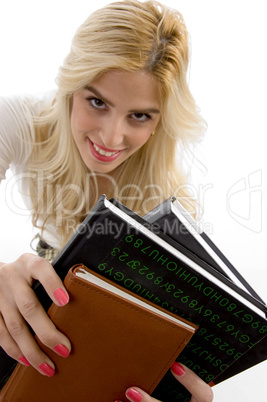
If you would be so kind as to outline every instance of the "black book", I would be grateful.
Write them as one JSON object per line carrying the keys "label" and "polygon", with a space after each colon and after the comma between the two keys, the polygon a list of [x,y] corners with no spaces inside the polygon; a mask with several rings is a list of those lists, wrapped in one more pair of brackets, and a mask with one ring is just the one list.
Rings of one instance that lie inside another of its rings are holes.
{"label": "black book", "polygon": [[[262,353],[267,334],[266,305],[195,254],[183,245],[172,239],[160,230],[113,199],[108,201],[103,195],[94,208],[53,262],[53,266],[62,280],[72,265],[82,263],[97,273],[120,285],[153,303],[198,325],[199,329],[190,342],[179,357],[179,361],[193,369],[204,381],[216,384],[216,379],[256,345],[262,345]],[[185,401],[191,399],[186,390],[168,373],[153,393],[154,397],[164,401]],[[47,309],[49,300],[40,283],[35,289],[39,298]]]}
{"label": "black book", "polygon": [[[173,195],[146,214],[144,218],[156,228],[166,234],[171,238],[184,246],[206,262],[219,272],[248,292],[252,296],[264,304],[263,300],[260,297],[245,279],[201,228],[184,207],[179,202]],[[216,384],[241,372],[267,359],[267,336],[262,342],[256,344],[231,365],[221,374],[216,379]]]}
{"label": "black book", "polygon": [[144,218],[155,227],[192,252],[212,267],[252,295],[254,297],[263,303],[265,303],[245,279],[201,228],[184,207],[179,202],[173,195],[145,215]]}

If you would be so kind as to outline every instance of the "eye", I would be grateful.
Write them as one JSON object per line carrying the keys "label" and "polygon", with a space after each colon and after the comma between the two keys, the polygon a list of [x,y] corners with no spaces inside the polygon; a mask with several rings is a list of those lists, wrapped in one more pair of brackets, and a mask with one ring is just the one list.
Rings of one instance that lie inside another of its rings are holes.
{"label": "eye", "polygon": [[133,113],[132,115],[135,120],[142,122],[144,122],[151,119],[151,117],[149,114],[141,113],[136,112],[138,113]]}
{"label": "eye", "polygon": [[87,100],[94,108],[99,109],[105,109],[106,106],[104,102],[100,99],[94,97],[85,98],[87,99]]}

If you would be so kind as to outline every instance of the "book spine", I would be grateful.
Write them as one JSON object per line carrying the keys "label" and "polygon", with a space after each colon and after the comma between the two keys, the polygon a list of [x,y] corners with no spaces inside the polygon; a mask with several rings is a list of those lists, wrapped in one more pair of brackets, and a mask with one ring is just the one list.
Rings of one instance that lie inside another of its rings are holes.
{"label": "book spine", "polygon": [[146,215],[144,218],[156,228],[161,231],[196,255],[219,272],[228,278],[230,278],[223,268],[218,264],[206,249],[201,245],[197,239],[199,235],[205,241],[208,250],[210,248],[237,279],[251,295],[262,303],[265,303],[238,271],[204,232],[200,233],[196,232],[196,237],[194,237],[183,223],[171,208],[171,200],[169,199]]}
{"label": "book spine", "polygon": [[[153,220],[153,227],[156,227],[172,239],[182,245],[187,249],[192,252],[208,264],[227,277],[228,277],[223,269],[219,265],[199,243],[193,235],[189,231],[186,227],[177,217],[172,211],[171,211],[163,216],[158,216],[157,220]],[[151,222],[148,218],[148,222],[152,223]]]}
{"label": "book spine", "polygon": [[201,236],[207,243],[212,249],[227,266],[236,277],[244,286],[248,291],[254,297],[264,304],[264,302],[261,298],[240,273],[238,271],[225,256],[211,240],[205,233],[202,233]]}

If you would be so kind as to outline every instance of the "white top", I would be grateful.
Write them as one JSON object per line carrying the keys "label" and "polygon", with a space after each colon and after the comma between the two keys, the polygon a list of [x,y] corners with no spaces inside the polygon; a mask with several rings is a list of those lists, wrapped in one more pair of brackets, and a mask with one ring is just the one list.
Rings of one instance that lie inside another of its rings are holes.
{"label": "white top", "polygon": [[[34,138],[34,126],[33,124],[34,118],[38,116],[43,107],[51,101],[54,93],[50,93],[44,97],[30,96],[15,96],[4,98],[0,98],[0,183],[5,177],[6,173],[9,168],[11,169],[13,178],[18,186],[19,190],[27,208],[31,211],[31,202],[27,195],[29,186],[29,173],[27,173],[27,163],[32,150],[32,146]],[[43,239],[53,247],[58,248],[60,243],[55,227],[49,226],[43,234]]]}

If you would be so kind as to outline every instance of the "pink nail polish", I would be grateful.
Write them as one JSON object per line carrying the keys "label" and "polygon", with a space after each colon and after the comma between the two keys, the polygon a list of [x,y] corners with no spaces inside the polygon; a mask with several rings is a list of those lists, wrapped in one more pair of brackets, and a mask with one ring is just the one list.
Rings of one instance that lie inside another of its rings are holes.
{"label": "pink nail polish", "polygon": [[69,351],[66,346],[62,345],[63,344],[59,344],[54,347],[54,351],[60,355],[61,356],[65,358],[68,357],[70,352]]}
{"label": "pink nail polish", "polygon": [[53,376],[55,372],[55,371],[50,365],[46,363],[43,363],[39,365],[39,368],[43,373],[44,374],[49,377]]}
{"label": "pink nail polish", "polygon": [[142,396],[139,392],[132,388],[130,388],[130,389],[126,391],[126,395],[128,399],[129,398],[132,402],[141,402],[142,400]]}
{"label": "pink nail polish", "polygon": [[185,373],[185,370],[182,365],[176,362],[175,361],[171,367],[171,369],[176,375],[181,376]]}
{"label": "pink nail polish", "polygon": [[27,359],[23,356],[20,358],[19,357],[19,361],[24,365],[28,367],[30,366],[30,364]]}
{"label": "pink nail polish", "polygon": [[54,291],[54,295],[56,299],[61,306],[63,306],[67,304],[69,300],[68,296],[64,290],[60,288],[59,288]]}

